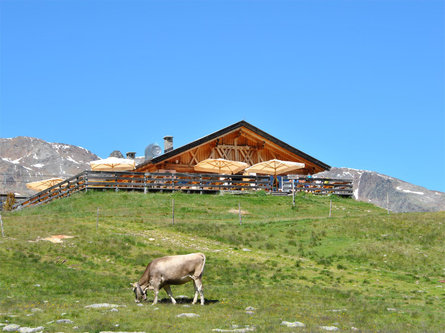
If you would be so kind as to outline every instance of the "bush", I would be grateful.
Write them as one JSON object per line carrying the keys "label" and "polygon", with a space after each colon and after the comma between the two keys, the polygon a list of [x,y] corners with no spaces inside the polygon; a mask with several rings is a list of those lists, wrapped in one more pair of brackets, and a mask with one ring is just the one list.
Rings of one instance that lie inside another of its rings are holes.
{"label": "bush", "polygon": [[15,198],[14,193],[8,193],[7,196],[6,200],[3,205],[3,210],[7,211],[11,211],[12,210],[15,203]]}

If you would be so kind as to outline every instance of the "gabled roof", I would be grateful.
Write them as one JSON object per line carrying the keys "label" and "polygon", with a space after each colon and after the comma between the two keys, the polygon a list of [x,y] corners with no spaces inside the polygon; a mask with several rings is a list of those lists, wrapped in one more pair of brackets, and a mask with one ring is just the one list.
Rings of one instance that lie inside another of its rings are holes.
{"label": "gabled roof", "polygon": [[240,128],[244,127],[248,129],[294,154],[299,156],[305,159],[326,170],[330,170],[330,166],[299,150],[291,146],[267,133],[245,121],[240,121],[222,129],[178,148],[172,150],[149,161],[145,161],[137,166],[136,169],[149,164],[156,164],[177,155],[206,143]]}

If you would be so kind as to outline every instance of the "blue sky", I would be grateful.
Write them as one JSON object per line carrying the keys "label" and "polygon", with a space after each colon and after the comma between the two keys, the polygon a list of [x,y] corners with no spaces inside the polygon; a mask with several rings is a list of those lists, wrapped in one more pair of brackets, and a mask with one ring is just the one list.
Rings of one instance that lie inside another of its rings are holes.
{"label": "blue sky", "polygon": [[245,120],[302,151],[332,166],[372,170],[435,190],[445,191],[445,1],[424,0],[324,1],[314,0],[274,1],[196,1],[72,0],[49,1],[0,0],[0,137],[29,136],[82,146],[105,158],[115,149],[143,154],[145,146],[154,141],[162,145],[164,135],[174,135],[174,146],[178,147],[241,120]]}

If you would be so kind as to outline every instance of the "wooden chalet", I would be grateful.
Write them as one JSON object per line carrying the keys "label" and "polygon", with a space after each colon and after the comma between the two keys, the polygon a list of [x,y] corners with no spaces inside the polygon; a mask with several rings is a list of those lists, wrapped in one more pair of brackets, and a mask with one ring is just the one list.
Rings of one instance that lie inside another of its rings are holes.
{"label": "wooden chalet", "polygon": [[273,193],[276,189],[272,186],[270,177],[266,175],[233,175],[203,174],[195,171],[194,166],[201,161],[210,158],[221,158],[245,162],[251,165],[264,161],[275,159],[304,163],[306,167],[292,172],[295,176],[283,177],[280,192],[286,194],[302,191],[320,195],[331,195],[352,196],[353,192],[352,180],[317,178],[306,176],[330,169],[330,166],[308,155],[244,121],[240,121],[209,135],[176,149],[172,148],[172,137],[164,137],[165,150],[164,154],[138,165],[134,171],[123,172],[115,171],[85,171],[61,182],[30,197],[15,205],[14,210],[29,206],[44,204],[58,198],[68,197],[77,192],[90,190],[139,191],[147,192],[180,191],[188,193],[219,193],[224,191],[249,193],[253,191],[262,190]]}
{"label": "wooden chalet", "polygon": [[[195,173],[194,166],[201,161],[210,158],[221,158],[232,160],[245,162],[251,165],[264,161],[275,159],[305,163],[305,168],[292,172],[292,174],[311,175],[322,171],[329,170],[330,166],[295,148],[278,139],[245,121],[240,121],[225,128],[178,148],[174,149],[168,150],[161,155],[136,166],[136,172],[166,172]],[[166,137],[170,144],[172,137]]]}

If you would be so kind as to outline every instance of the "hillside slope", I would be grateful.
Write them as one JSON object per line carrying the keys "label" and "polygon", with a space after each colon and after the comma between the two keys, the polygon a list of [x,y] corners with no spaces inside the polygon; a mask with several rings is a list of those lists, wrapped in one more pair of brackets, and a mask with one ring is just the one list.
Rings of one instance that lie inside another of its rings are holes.
{"label": "hillside slope", "polygon": [[429,190],[423,187],[411,184],[395,178],[371,171],[353,169],[349,168],[332,168],[331,170],[320,173],[314,176],[345,179],[353,179],[354,197],[357,200],[371,203],[383,208],[388,208],[394,212],[422,212],[445,211],[445,193]]}
{"label": "hillside slope", "polygon": [[89,162],[98,159],[96,155],[85,149],[80,147],[66,144],[56,143],[51,143],[40,139],[28,137],[17,137],[8,139],[0,139],[0,193],[4,193],[13,192],[22,195],[30,195],[36,192],[26,188],[26,183],[39,180],[56,177],[67,178],[89,168]]}
{"label": "hillside slope", "polygon": [[[0,239],[0,296],[0,324],[15,324],[27,327],[44,326],[48,332],[73,331],[204,332],[245,328],[259,332],[290,332],[289,323],[301,322],[305,325],[297,332],[323,332],[325,327],[336,327],[343,331],[358,330],[362,332],[439,332],[445,325],[444,309],[445,251],[445,213],[390,214],[372,205],[347,199],[299,194],[296,198],[296,208],[292,209],[290,198],[266,196],[261,194],[241,196],[88,192],[42,206],[3,214],[5,237]],[[136,306],[129,284],[138,280],[149,261],[158,256],[198,252],[206,253],[207,258],[203,281],[206,306],[190,306],[193,287],[189,284],[172,287],[173,294],[182,302],[173,307],[164,291],[160,292],[161,304]],[[44,239],[56,235],[73,236],[60,243],[52,243]],[[113,306],[94,309],[88,306],[105,303]],[[200,317],[177,317],[184,313],[194,313]],[[172,200],[175,200],[175,219],[172,221]],[[240,225],[238,206],[242,209],[242,220]],[[331,199],[332,203],[332,217],[328,218]]]}

